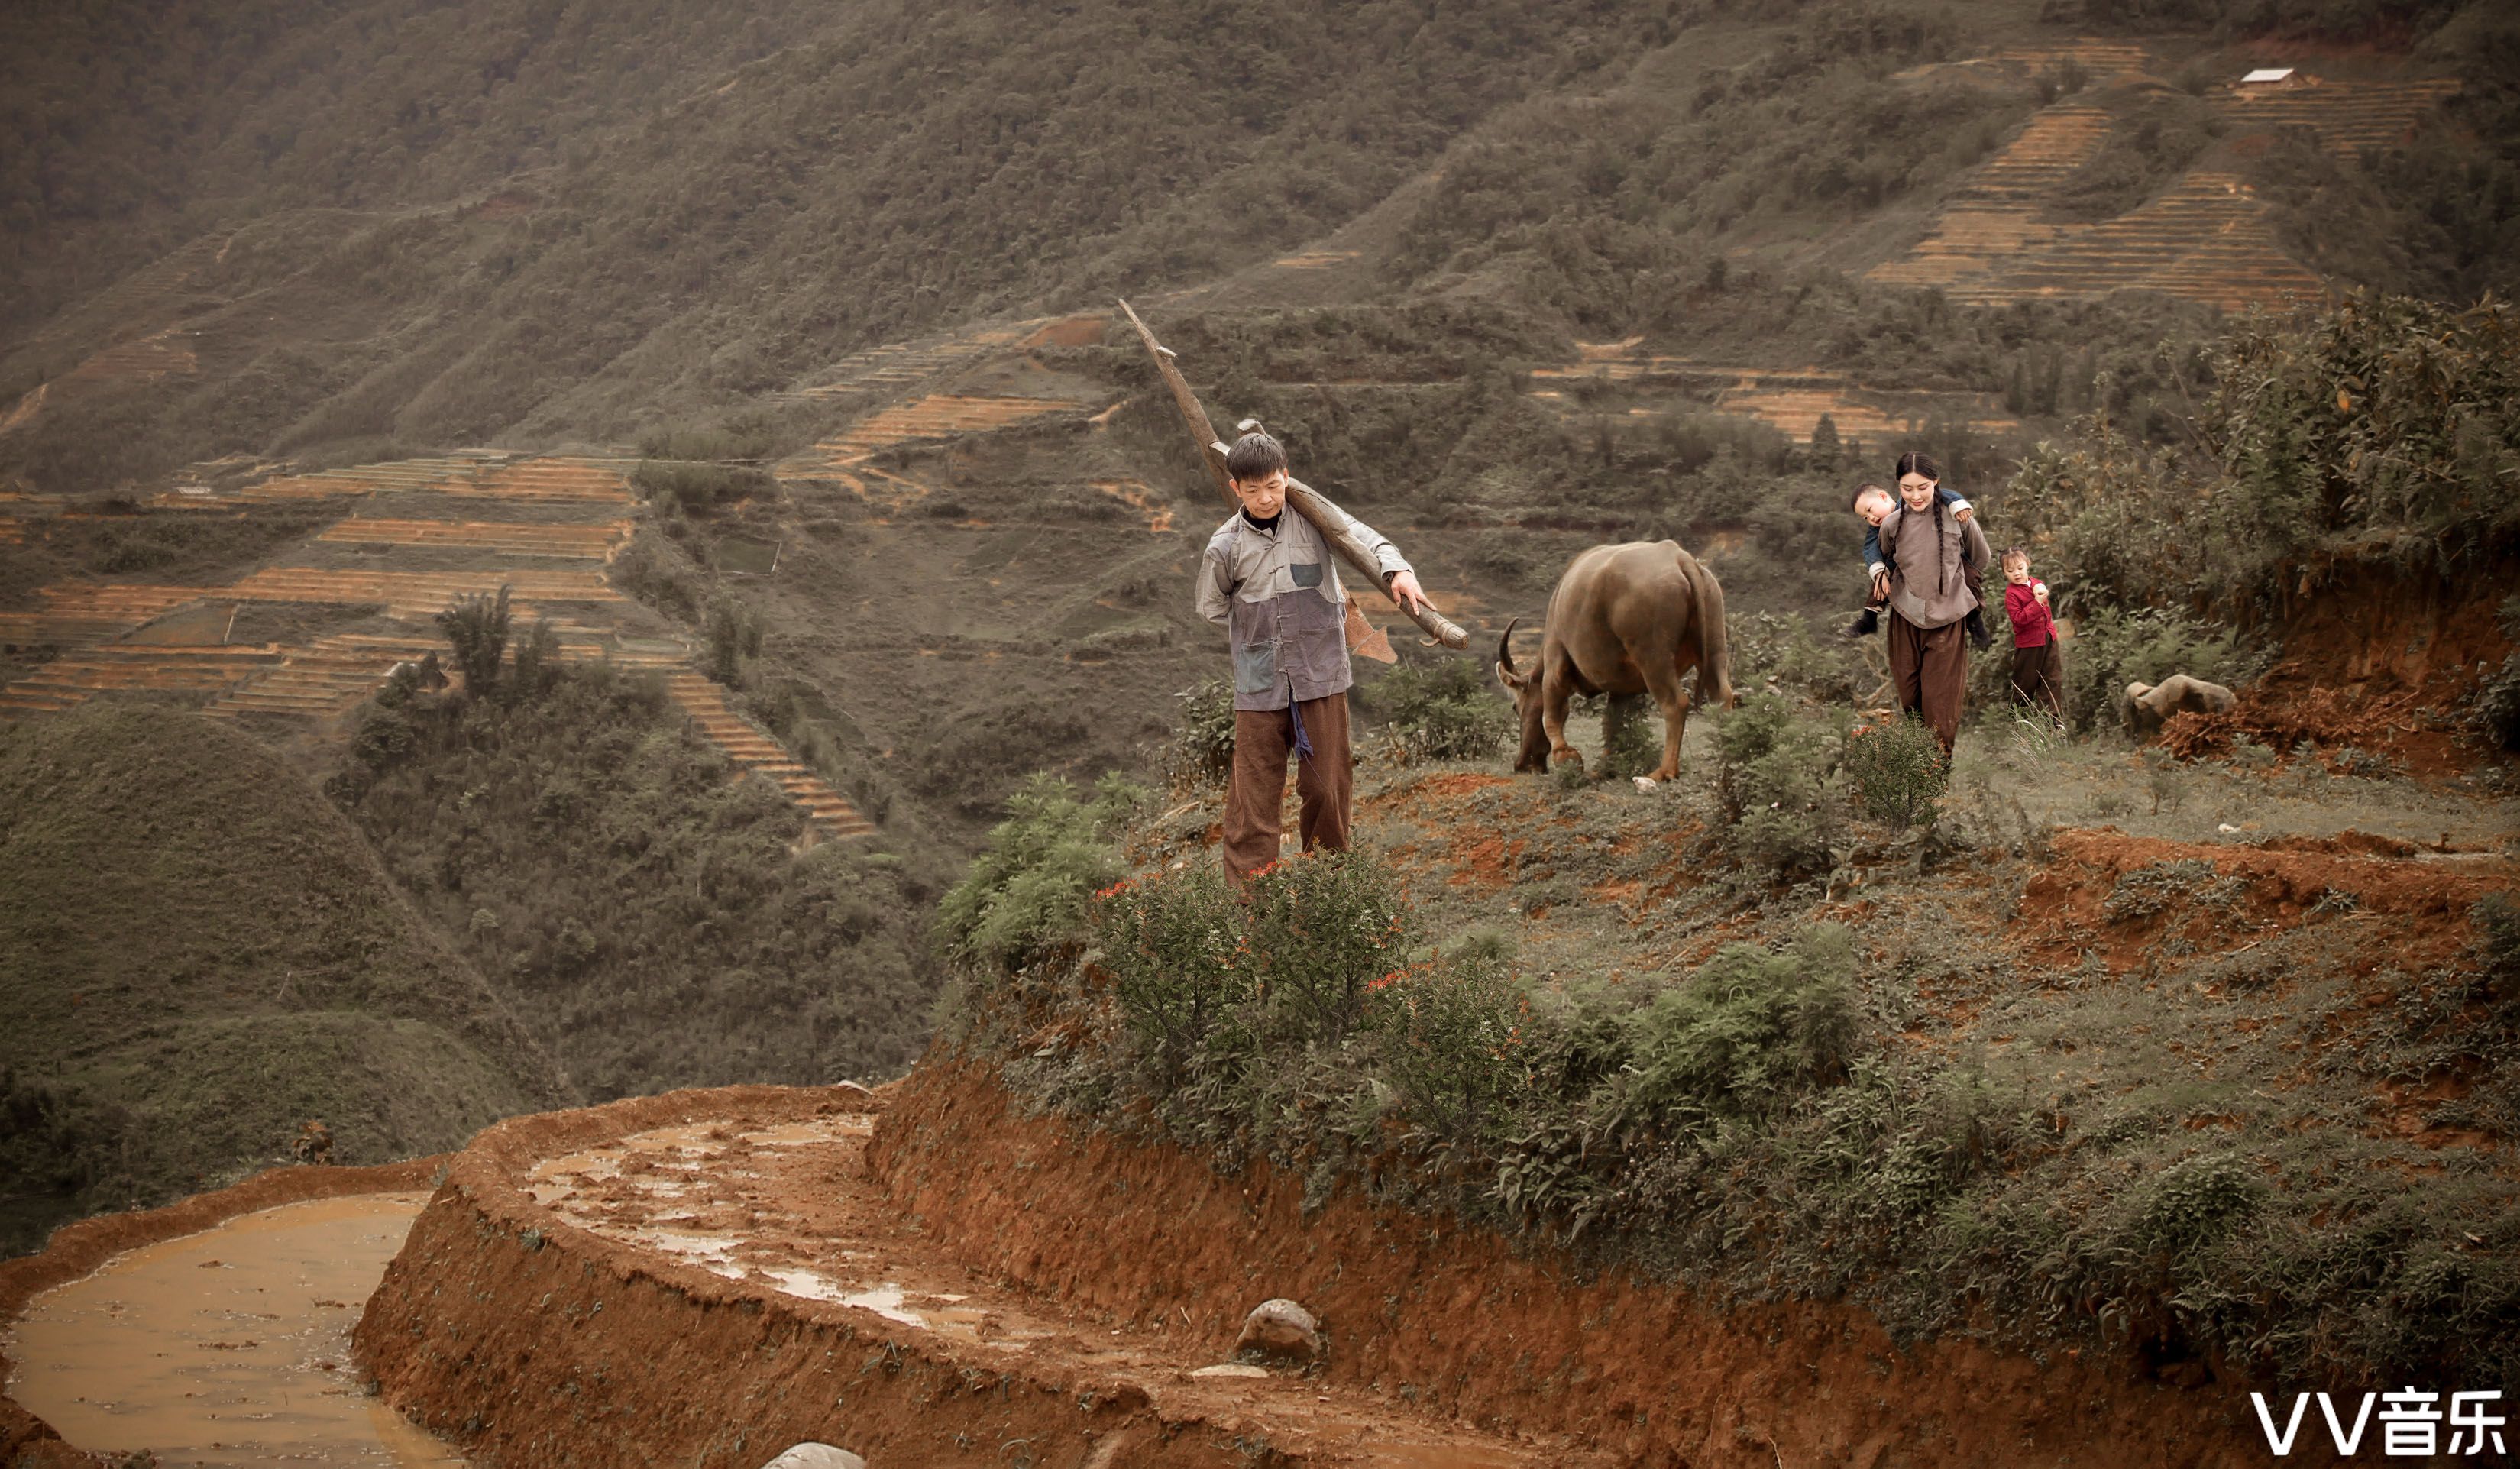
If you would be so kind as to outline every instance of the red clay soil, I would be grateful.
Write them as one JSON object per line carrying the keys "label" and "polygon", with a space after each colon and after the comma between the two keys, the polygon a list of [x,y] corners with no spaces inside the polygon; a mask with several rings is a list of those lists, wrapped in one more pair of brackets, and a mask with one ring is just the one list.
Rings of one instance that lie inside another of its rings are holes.
{"label": "red clay soil", "polygon": [[2405,689],[2389,693],[2356,695],[2327,687],[2304,687],[2266,682],[2241,691],[2234,709],[2217,714],[2186,712],[2172,716],[2163,727],[2159,743],[2167,752],[2187,760],[2228,756],[2239,734],[2296,758],[2315,756],[2332,775],[2353,773],[2339,758],[2347,748],[2384,756],[2419,779],[2452,776],[2472,768],[2493,754],[2443,712],[2454,700],[2434,690]]}
{"label": "red clay soil", "polygon": [[[2055,840],[2056,857],[2031,879],[2023,893],[2021,946],[2035,961],[2069,968],[2092,952],[2117,973],[2142,968],[2165,937],[2177,933],[2210,952],[2251,946],[2266,935],[2318,922],[2332,927],[2339,960],[2374,968],[2381,960],[2409,971],[2446,965],[2474,941],[2470,908],[2487,894],[2511,890],[2520,879],[2520,864],[2499,853],[2427,853],[2407,842],[2351,830],[2331,836],[2282,838],[2255,846],[2201,844],[2124,836],[2112,828],[2063,831]],[[2229,911],[2208,912],[2183,895],[2140,920],[2112,922],[2105,906],[2123,876],[2144,867],[2185,860],[2207,861],[2219,879],[2236,879],[2243,885]],[[2323,901],[2341,912],[2313,915]]]}
{"label": "red clay soil", "polygon": [[894,1092],[871,1156],[876,1173],[940,1251],[1071,1313],[1100,1310],[1131,1327],[1207,1337],[1261,1296],[1291,1295],[1322,1316],[1332,1343],[1327,1378],[1511,1432],[1563,1432],[1628,1465],[1765,1469],[1777,1466],[2263,1465],[2265,1453],[2243,1387],[2174,1388],[2147,1378],[2133,1361],[2063,1358],[2043,1366],[1964,1341],[1937,1341],[1903,1354],[1868,1314],[1839,1306],[1799,1305],[1712,1313],[1680,1289],[1616,1276],[1586,1280],[1549,1257],[1518,1257],[1497,1236],[1341,1198],[1307,1216],[1302,1179],[1261,1165],[1230,1179],[1178,1149],[1126,1142],[1054,1119],[1018,1119],[985,1068],[929,1059]]}
{"label": "red clay soil", "polygon": [[2379,563],[2350,562],[2327,568],[2314,594],[2283,612],[2283,661],[2266,677],[2270,685],[2335,688],[2357,696],[2419,688],[2452,698],[2475,683],[2479,662],[2496,669],[2512,646],[2497,625],[2499,603],[2520,581],[2520,561],[2506,557],[2454,583],[2411,574]]}
{"label": "red clay soil", "polygon": [[[163,1209],[99,1216],[61,1227],[38,1254],[0,1263],[0,1323],[14,1321],[40,1293],[90,1274],[117,1254],[208,1229],[229,1220],[283,1205],[356,1194],[428,1188],[445,1157],[434,1156],[400,1163],[369,1167],[297,1166],[270,1170],[222,1190],[191,1196]],[[61,1469],[102,1462],[68,1447],[50,1425],[0,1393],[0,1463],[15,1469]],[[11,1379],[16,1366],[0,1352],[0,1385]]]}
{"label": "red clay soil", "polygon": [[[472,1456],[511,1469],[605,1463],[751,1469],[796,1442],[834,1442],[878,1465],[1125,1469],[1271,1464],[1499,1469],[1601,1463],[1577,1447],[1528,1444],[1435,1421],[1352,1387],[1302,1375],[1191,1378],[1229,1351],[1247,1300],[1185,1332],[1170,1314],[1165,1332],[1038,1312],[958,1265],[870,1179],[864,1160],[877,1103],[857,1090],[744,1088],[680,1093],[502,1122],[461,1152],[370,1302],[353,1340],[388,1402]],[[1044,1179],[1064,1196],[1102,1190],[1102,1180]]]}
{"label": "red clay soil", "polygon": [[2440,777],[2470,769],[2494,753],[2457,737],[2455,707],[2513,648],[2498,625],[2498,606],[2520,578],[2520,561],[2506,556],[2454,582],[2366,561],[2346,561],[2324,568],[2282,614],[2283,658],[2227,715],[2177,715],[2165,727],[2163,744],[2186,758],[2227,753],[2235,732],[2281,749],[2305,739],[2326,755],[2346,745],[2391,757],[2416,777]]}

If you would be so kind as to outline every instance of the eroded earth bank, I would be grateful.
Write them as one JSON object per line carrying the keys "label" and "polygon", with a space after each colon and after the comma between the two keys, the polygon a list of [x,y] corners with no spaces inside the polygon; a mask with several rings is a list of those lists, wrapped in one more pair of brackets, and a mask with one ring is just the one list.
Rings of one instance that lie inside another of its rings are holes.
{"label": "eroded earth bank", "polygon": [[[2122,1366],[2061,1357],[2044,1365],[1953,1342],[1903,1353],[1858,1312],[1811,1306],[1714,1315],[1676,1290],[1615,1278],[1580,1280],[1556,1260],[1516,1256],[1495,1237],[1341,1199],[1306,1215],[1300,1181],[1260,1167],[1229,1179],[1189,1155],[1015,1115],[989,1069],[937,1057],[886,1092],[756,1088],[686,1092],[502,1123],[459,1156],[368,1307],[356,1343],[388,1401],[480,1461],[524,1467],[597,1462],[754,1466],[797,1441],[829,1441],[885,1465],[1409,1465],[2212,1464],[2247,1457],[2246,1396],[2167,1388]],[[1245,1311],[1282,1294],[1322,1315],[1328,1355],[1310,1372],[1195,1375],[1227,1360]]]}

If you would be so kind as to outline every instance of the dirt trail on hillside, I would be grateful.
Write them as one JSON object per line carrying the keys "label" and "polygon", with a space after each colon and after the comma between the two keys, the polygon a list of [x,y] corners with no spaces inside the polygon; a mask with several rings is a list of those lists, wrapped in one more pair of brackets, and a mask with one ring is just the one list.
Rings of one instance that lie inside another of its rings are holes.
{"label": "dirt trail on hillside", "polygon": [[[195,1195],[160,1209],[99,1216],[61,1227],[38,1254],[0,1262],[0,1325],[15,1323],[43,1293],[82,1279],[124,1254],[201,1234],[230,1221],[298,1203],[421,1190],[430,1186],[444,1158],[434,1156],[394,1164],[366,1167],[302,1166],[272,1169],[225,1189]],[[21,1469],[85,1469],[95,1461],[65,1444],[57,1429],[7,1393],[0,1393],[0,1462]],[[13,1382],[38,1360],[18,1361],[9,1354],[21,1349],[13,1334],[0,1334],[0,1384]]]}
{"label": "dirt trail on hillside", "polygon": [[93,1274],[41,1295],[13,1329],[11,1353],[21,1365],[10,1394],[75,1444],[91,1450],[151,1451],[169,1465],[243,1466],[291,1461],[414,1469],[461,1461],[362,1390],[348,1348],[349,1327],[428,1195],[411,1192],[354,1195],[287,1205],[248,1215],[207,1230],[131,1251]]}
{"label": "dirt trail on hillside", "polygon": [[[472,1452],[516,1469],[546,1463],[649,1462],[749,1468],[796,1442],[819,1439],[864,1453],[874,1465],[1028,1464],[1044,1469],[1256,1463],[1480,1469],[1607,1463],[1561,1442],[1515,1440],[1430,1418],[1352,1385],[1301,1374],[1193,1375],[1225,1362],[1239,1317],[1216,1313],[1193,1333],[1162,1332],[1047,1306],[956,1264],[867,1175],[876,1113],[827,1092],[741,1088],[503,1123],[469,1150],[417,1226],[359,1328],[362,1355],[395,1404]],[[1242,1288],[1253,1306],[1275,1292],[1256,1277]]]}

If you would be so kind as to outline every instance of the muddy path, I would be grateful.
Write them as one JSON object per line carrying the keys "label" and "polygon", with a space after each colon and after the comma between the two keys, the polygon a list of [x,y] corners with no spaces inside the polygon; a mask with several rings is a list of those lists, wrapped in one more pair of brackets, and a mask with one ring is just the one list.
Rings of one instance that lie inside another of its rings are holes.
{"label": "muddy path", "polygon": [[94,1273],[37,1296],[11,1332],[12,1397],[79,1447],[93,1451],[149,1451],[167,1464],[221,1466],[296,1462],[413,1469],[462,1460],[366,1391],[350,1351],[349,1328],[428,1197],[418,1191],[357,1195],[280,1206],[118,1256]]}
{"label": "muddy path", "polygon": [[[833,1442],[879,1465],[1029,1465],[1042,1469],[1272,1463],[1419,1469],[1608,1463],[1560,1436],[1488,1433],[1322,1373],[1263,1373],[1228,1361],[1240,1312],[1203,1311],[1194,1331],[1064,1309],[959,1263],[870,1176],[867,1159],[879,1105],[863,1092],[752,1088],[645,1099],[500,1124],[461,1155],[367,1311],[356,1341],[389,1401],[470,1452],[512,1469],[591,1462],[751,1467],[798,1441]],[[1254,1279],[1247,1307],[1273,1293]]]}
{"label": "muddy path", "polygon": [[58,1229],[43,1252],[0,1263],[0,1460],[20,1469],[92,1465],[88,1450],[120,1456],[148,1448],[168,1464],[307,1462],[394,1465],[447,1462],[447,1454],[366,1394],[346,1340],[358,1308],[401,1241],[444,1160],[432,1157],[380,1167],[286,1167],[159,1209],[95,1217]]}

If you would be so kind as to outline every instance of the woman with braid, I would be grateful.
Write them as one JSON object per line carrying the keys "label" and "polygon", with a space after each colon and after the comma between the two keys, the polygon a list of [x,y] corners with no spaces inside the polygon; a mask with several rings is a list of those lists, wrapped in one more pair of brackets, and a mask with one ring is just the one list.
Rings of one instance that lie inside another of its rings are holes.
{"label": "woman with braid", "polygon": [[1972,587],[1992,554],[1975,519],[1959,520],[1936,496],[1940,468],[1929,456],[1911,451],[1897,461],[1899,504],[1878,524],[1880,546],[1888,565],[1888,651],[1895,690],[1902,710],[1917,713],[1932,727],[1948,761],[1957,736],[1967,676],[1968,646],[1961,625],[1980,605]]}

